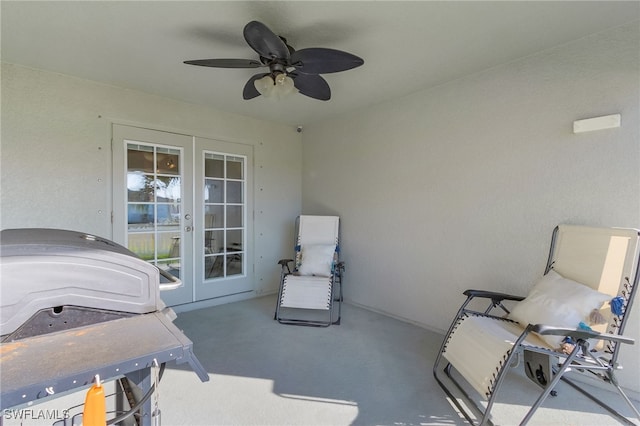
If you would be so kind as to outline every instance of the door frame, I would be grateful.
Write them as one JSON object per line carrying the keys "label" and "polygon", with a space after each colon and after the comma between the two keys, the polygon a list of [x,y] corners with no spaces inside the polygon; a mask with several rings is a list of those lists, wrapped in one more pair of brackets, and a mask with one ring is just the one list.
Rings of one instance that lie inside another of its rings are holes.
{"label": "door frame", "polygon": [[[144,142],[153,145],[179,146],[183,149],[182,168],[184,198],[190,200],[183,203],[183,210],[181,214],[181,243],[186,256],[191,257],[182,259],[184,266],[181,270],[183,284],[179,289],[162,292],[162,298],[168,305],[181,308],[175,310],[182,311],[253,297],[255,289],[254,252],[255,247],[254,224],[254,164],[253,159],[255,147],[251,144],[227,141],[211,138],[197,136],[169,130],[160,130],[133,124],[112,122],[112,209],[111,216],[113,240],[126,247],[127,223],[126,207],[127,201],[126,169],[127,165],[127,152],[125,140]],[[206,291],[203,285],[211,285],[203,282],[200,269],[204,261],[197,257],[205,251],[197,249],[196,243],[204,240],[204,211],[200,208],[204,203],[198,199],[197,180],[203,181],[204,175],[203,167],[197,167],[195,163],[203,151],[215,151],[246,157],[245,196],[245,239],[246,243],[243,278],[245,282],[239,291],[233,288],[233,282],[238,281],[238,277],[215,280],[219,292]],[[191,170],[191,177],[184,174],[187,170]],[[188,213],[191,219],[184,219]],[[185,231],[185,227],[189,227],[190,231]]]}

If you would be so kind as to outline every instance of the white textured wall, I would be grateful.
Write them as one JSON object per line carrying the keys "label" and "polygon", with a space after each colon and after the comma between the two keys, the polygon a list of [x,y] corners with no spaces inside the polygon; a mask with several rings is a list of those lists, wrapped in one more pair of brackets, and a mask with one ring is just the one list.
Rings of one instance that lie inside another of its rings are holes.
{"label": "white textured wall", "polygon": [[[337,213],[342,217],[343,257],[346,262],[345,293],[350,301],[443,331],[447,328],[468,287],[525,294],[544,269],[552,230],[559,223],[640,228],[640,80],[640,37],[638,22],[584,39],[418,93],[319,124],[306,126],[303,141],[303,213]],[[573,120],[615,113],[622,114],[622,128],[572,135]],[[625,349],[623,384],[640,391],[639,344]],[[639,300],[632,315],[629,333],[639,341],[638,320]],[[402,78],[402,68],[391,78]]]}
{"label": "white textured wall", "polygon": [[258,294],[276,290],[279,278],[277,260],[290,254],[293,239],[292,222],[301,209],[301,136],[292,128],[154,96],[140,92],[108,86],[84,80],[8,64],[2,64],[1,191],[1,225],[3,229],[21,227],[51,227],[79,230],[111,238],[111,125],[112,121],[254,145],[255,262],[256,290]]}

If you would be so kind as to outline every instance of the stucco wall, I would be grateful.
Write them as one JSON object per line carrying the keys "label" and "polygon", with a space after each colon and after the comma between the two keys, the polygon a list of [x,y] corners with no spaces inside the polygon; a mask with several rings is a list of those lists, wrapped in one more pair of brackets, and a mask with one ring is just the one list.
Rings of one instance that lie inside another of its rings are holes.
{"label": "stucco wall", "polygon": [[2,64],[1,225],[3,229],[22,227],[50,227],[79,230],[110,238],[112,234],[111,217],[111,129],[114,122],[253,145],[255,228],[255,294],[276,291],[279,278],[277,260],[290,254],[293,237],[293,220],[300,213],[301,197],[301,136],[294,128],[231,114],[225,112],[75,78],[9,64]]}
{"label": "stucco wall", "polygon": [[[428,90],[349,114],[334,120],[306,126],[303,141],[303,213],[336,213],[342,217],[343,257],[346,262],[345,294],[349,301],[442,331],[446,329],[463,299],[462,292],[469,287],[524,294],[543,273],[553,228],[560,223],[640,228],[640,80],[640,27],[635,23],[577,41]],[[573,135],[572,121],[615,113],[623,115],[621,128]],[[640,391],[639,346],[626,346],[622,358],[625,365],[624,385]],[[639,340],[638,302],[633,313],[627,333]]]}

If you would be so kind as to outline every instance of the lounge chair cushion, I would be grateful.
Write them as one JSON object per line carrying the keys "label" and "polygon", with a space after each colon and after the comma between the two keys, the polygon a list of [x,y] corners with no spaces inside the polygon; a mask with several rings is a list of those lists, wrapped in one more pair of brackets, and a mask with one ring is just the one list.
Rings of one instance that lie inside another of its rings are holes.
{"label": "lounge chair cushion", "polygon": [[[516,305],[508,316],[525,327],[529,324],[543,324],[558,327],[577,329],[580,322],[587,322],[589,315],[593,309],[599,309],[611,296],[594,290],[587,286],[563,277],[552,269],[538,281],[524,300]],[[559,348],[564,336],[544,335],[542,337],[552,348]]]}
{"label": "lounge chair cushion", "polygon": [[312,244],[310,245],[303,245],[301,248],[301,263],[297,270],[300,275],[311,275],[327,277],[331,275],[331,271],[336,245],[316,244]]}

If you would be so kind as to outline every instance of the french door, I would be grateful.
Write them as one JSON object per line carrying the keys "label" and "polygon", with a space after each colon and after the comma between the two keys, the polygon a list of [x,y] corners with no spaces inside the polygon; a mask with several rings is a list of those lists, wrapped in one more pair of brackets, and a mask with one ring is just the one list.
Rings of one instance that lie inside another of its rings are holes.
{"label": "french door", "polygon": [[246,292],[253,290],[253,236],[252,175],[252,146],[115,124],[113,128],[113,233],[115,241],[127,247],[143,259],[179,278],[183,284],[176,289],[162,292],[161,296],[167,305],[178,305]]}

